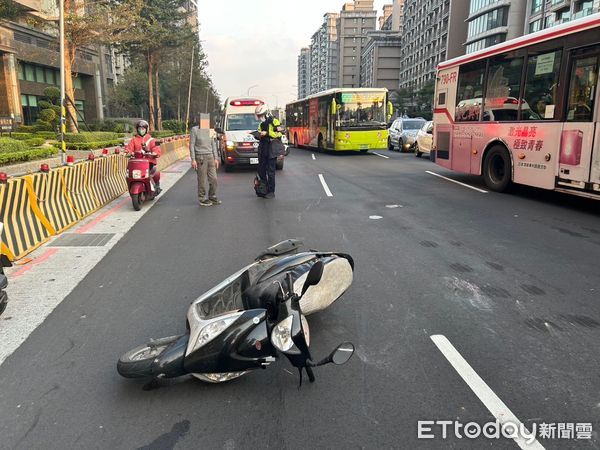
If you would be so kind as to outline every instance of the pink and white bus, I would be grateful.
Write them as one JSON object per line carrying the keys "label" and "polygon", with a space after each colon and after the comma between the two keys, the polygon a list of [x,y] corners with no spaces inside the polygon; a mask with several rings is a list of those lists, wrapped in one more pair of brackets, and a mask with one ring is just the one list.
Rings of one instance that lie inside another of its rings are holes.
{"label": "pink and white bus", "polygon": [[434,139],[432,159],[441,166],[459,172],[483,176],[488,188],[504,192],[512,182],[600,199],[600,96],[598,85],[600,58],[600,13],[585,18],[521,37],[477,52],[447,61],[439,65],[434,103]]}

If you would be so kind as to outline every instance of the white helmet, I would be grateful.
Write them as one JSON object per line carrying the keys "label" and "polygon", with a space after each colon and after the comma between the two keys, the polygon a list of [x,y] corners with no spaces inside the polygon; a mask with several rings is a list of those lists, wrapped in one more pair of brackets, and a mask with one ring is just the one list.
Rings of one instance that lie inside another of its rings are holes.
{"label": "white helmet", "polygon": [[255,110],[255,114],[257,117],[266,116],[268,115],[269,111],[269,109],[267,105],[266,104],[262,104],[258,106],[257,106]]}

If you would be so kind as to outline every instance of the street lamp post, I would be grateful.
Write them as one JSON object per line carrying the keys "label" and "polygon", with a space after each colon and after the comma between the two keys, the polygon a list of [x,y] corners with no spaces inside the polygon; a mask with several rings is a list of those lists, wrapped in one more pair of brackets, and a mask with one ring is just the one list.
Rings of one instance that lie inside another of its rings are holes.
{"label": "street lamp post", "polygon": [[66,120],[65,101],[66,95],[65,90],[65,47],[64,24],[64,0],[59,0],[59,37],[60,59],[60,107],[61,112],[60,117],[60,130],[61,152],[62,165],[66,164],[66,145],[65,141],[66,125]]}

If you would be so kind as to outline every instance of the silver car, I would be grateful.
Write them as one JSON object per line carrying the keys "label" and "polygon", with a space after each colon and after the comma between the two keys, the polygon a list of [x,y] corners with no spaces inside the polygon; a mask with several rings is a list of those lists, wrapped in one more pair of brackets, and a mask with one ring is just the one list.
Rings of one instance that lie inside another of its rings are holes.
{"label": "silver car", "polygon": [[389,129],[388,146],[388,150],[409,151],[416,143],[416,139],[417,133],[426,123],[425,119],[421,118],[399,118],[394,121]]}

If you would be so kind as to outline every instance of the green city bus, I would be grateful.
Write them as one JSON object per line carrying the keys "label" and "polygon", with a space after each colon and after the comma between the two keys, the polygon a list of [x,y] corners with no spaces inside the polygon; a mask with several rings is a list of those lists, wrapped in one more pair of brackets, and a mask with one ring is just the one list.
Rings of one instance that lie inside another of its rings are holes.
{"label": "green city bus", "polygon": [[321,151],[360,151],[365,152],[372,149],[386,149],[388,136],[387,124],[393,113],[392,105],[387,100],[388,89],[364,88],[345,88],[325,91],[286,105],[286,122],[289,142],[296,147],[313,147]]}

